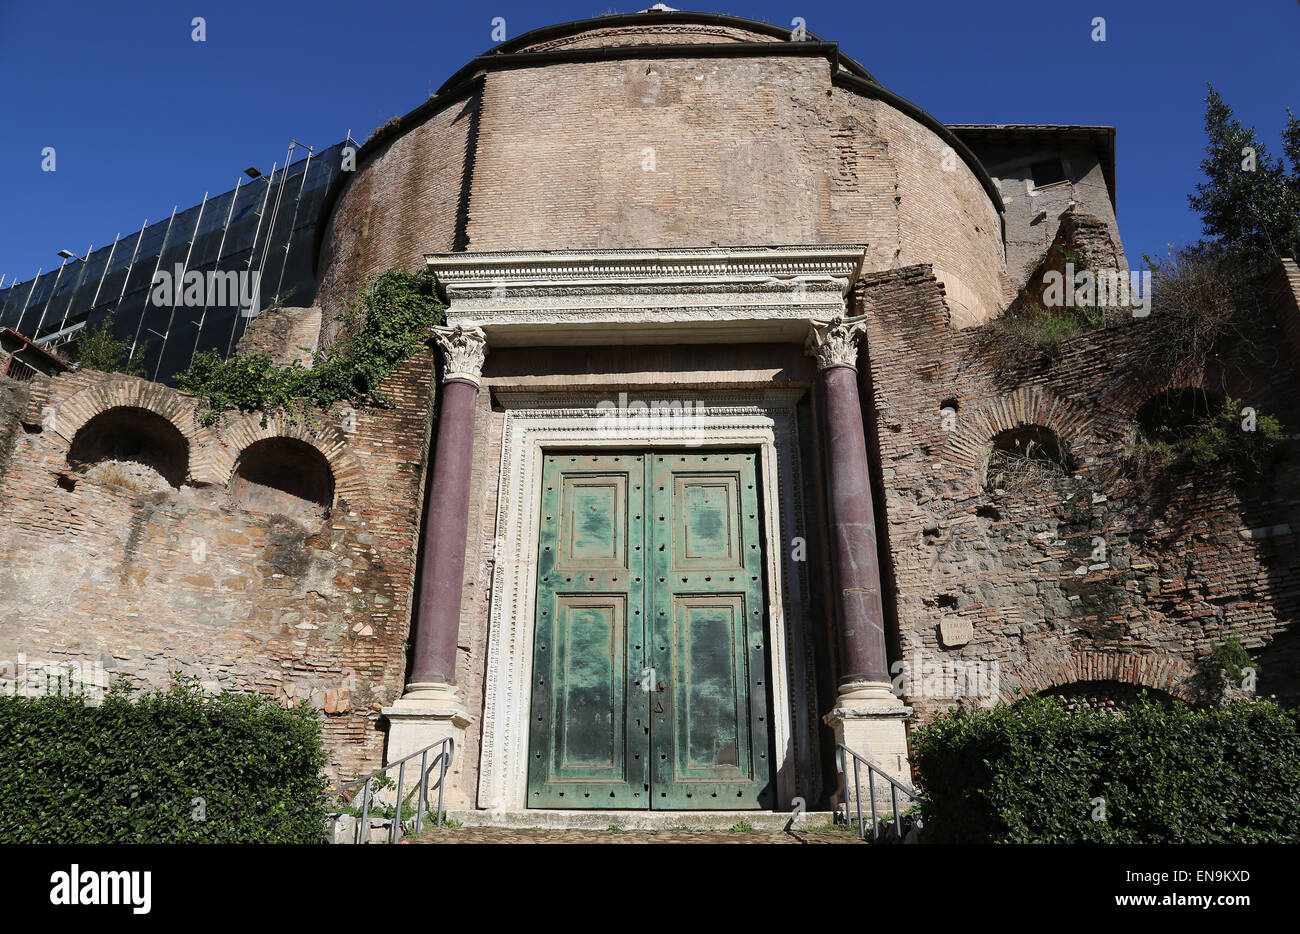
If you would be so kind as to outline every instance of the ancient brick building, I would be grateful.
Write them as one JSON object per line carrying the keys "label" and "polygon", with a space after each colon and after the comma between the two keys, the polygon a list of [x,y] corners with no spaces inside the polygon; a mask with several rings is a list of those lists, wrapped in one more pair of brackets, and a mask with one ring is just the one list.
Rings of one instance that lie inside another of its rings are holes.
{"label": "ancient brick building", "polygon": [[[450,789],[455,806],[507,813],[538,809],[787,810],[795,798],[822,804],[836,791],[836,742],[908,780],[907,729],[953,703],[993,703],[1048,690],[1089,703],[1122,704],[1139,690],[1205,703],[1205,657],[1233,633],[1260,659],[1261,690],[1294,700],[1300,504],[1294,458],[1247,485],[1206,474],[1160,490],[1122,468],[1149,400],[1205,381],[1151,382],[1124,365],[1145,323],[1132,317],[1069,340],[1060,355],[1007,358],[989,325],[1068,251],[1101,269],[1128,270],[1115,218],[1115,131],[1105,127],[945,125],[879,83],[831,42],[736,17],[655,10],[537,29],[471,60],[423,105],[374,136],[335,179],[318,220],[314,301],[259,318],[239,343],[287,362],[335,339],[338,313],[366,280],[390,268],[434,271],[447,304],[447,325],[384,384],[393,404],[297,418],[246,412],[203,423],[198,400],[156,382],[83,370],[4,382],[0,404],[0,659],[64,660],[160,686],[177,670],[204,683],[310,702],[320,710],[338,775],[376,766],[449,735],[458,742]],[[1300,355],[1299,277],[1292,262],[1276,276],[1276,364],[1225,377],[1230,394],[1300,426],[1293,361]],[[990,459],[1029,438],[1060,468],[1029,487],[1004,483]]]}

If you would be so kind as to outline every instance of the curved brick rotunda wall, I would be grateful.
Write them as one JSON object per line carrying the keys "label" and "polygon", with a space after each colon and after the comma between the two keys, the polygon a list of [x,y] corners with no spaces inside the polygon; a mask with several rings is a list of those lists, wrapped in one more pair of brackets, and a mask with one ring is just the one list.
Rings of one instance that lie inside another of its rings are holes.
{"label": "curved brick rotunda wall", "polygon": [[394,266],[417,270],[425,252],[723,246],[842,242],[867,243],[866,272],[928,262],[947,289],[955,327],[978,323],[997,313],[1010,300],[997,191],[973,156],[937,121],[886,91],[831,43],[791,40],[787,30],[748,28],[701,14],[664,13],[620,18],[625,24],[599,28],[588,23],[537,31],[487,53],[453,76],[438,95],[362,148],[357,170],[340,188],[321,243],[319,304],[328,312],[339,310],[365,279]]}

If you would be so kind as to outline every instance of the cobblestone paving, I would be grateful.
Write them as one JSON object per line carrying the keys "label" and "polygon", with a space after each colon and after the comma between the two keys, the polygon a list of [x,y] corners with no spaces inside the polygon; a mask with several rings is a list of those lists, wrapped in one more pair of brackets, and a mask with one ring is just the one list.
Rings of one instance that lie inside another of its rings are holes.
{"label": "cobblestone paving", "polygon": [[847,844],[860,842],[852,831],[839,829],[797,829],[790,831],[757,830],[746,832],[719,830],[698,831],[680,830],[643,831],[639,830],[595,830],[521,829],[494,827],[461,827],[428,830],[410,842],[420,844],[735,844]]}

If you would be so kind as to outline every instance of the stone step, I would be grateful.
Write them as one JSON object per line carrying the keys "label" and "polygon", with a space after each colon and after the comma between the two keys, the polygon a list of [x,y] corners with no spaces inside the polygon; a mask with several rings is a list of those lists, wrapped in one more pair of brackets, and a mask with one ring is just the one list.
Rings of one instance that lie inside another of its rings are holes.
{"label": "stone step", "polygon": [[685,830],[527,829],[477,826],[471,827],[462,826],[454,828],[432,828],[417,836],[403,842],[438,845],[527,844],[633,845],[660,844],[715,845],[826,845],[860,844],[857,835],[851,829],[758,829],[741,831],[723,830]]}
{"label": "stone step", "polygon": [[448,809],[448,816],[468,827],[494,827],[516,829],[599,830],[604,831],[611,827],[627,830],[728,830],[743,822],[756,830],[779,831],[791,825],[795,828],[826,827],[833,823],[835,811],[805,812],[795,816],[782,812],[731,811],[568,810],[534,809],[515,811],[497,811]]}

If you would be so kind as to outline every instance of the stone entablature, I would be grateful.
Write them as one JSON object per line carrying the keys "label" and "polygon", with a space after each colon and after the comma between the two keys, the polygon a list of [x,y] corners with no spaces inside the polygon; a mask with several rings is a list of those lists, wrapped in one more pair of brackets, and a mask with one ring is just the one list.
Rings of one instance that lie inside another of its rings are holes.
{"label": "stone entablature", "polygon": [[802,342],[806,337],[808,320],[844,317],[846,296],[861,267],[866,247],[861,245],[795,246],[791,247],[670,250],[536,251],[428,254],[425,259],[446,292],[448,325],[478,325],[492,346],[631,344],[635,343]]}

